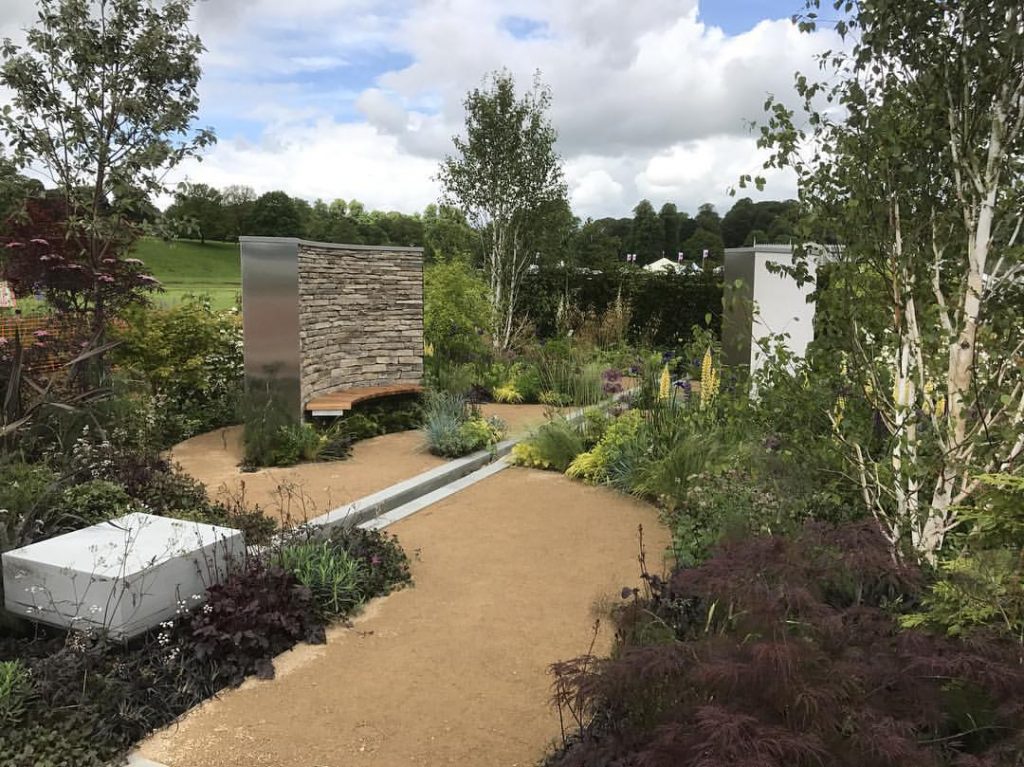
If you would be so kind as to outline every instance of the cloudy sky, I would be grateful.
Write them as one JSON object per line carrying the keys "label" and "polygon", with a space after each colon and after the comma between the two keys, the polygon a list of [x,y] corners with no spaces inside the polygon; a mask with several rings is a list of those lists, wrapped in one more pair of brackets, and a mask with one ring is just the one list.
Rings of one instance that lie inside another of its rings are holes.
{"label": "cloudy sky", "polygon": [[[436,169],[463,121],[462,100],[467,90],[481,84],[486,73],[505,66],[524,87],[538,68],[554,93],[552,113],[574,209],[581,216],[626,215],[641,197],[659,206],[669,200],[692,212],[704,200],[728,208],[728,189],[742,173],[759,171],[761,162],[747,123],[758,119],[767,94],[790,95],[794,71],[815,69],[814,54],[836,43],[829,32],[801,36],[788,20],[803,0],[198,0],[194,23],[206,46],[200,124],[214,128],[220,141],[199,163],[190,163],[173,177],[217,185],[248,184],[260,192],[279,189],[310,199],[357,198],[373,208],[414,211],[437,199]],[[0,0],[0,34],[17,38],[33,17],[33,0]],[[774,174],[763,196],[777,198],[793,195],[792,177]]]}

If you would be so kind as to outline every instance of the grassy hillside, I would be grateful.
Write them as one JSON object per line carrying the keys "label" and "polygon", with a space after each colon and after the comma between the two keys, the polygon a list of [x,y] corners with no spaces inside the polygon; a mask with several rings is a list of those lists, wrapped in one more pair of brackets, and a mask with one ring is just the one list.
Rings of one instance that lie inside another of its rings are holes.
{"label": "grassy hillside", "polygon": [[234,306],[240,292],[240,258],[238,243],[209,242],[202,244],[197,241],[182,240],[171,242],[164,242],[158,239],[144,238],[137,244],[134,255],[145,262],[155,277],[160,280],[166,292],[155,296],[156,303],[167,305],[179,302],[187,293],[210,295],[215,308],[227,308]]}

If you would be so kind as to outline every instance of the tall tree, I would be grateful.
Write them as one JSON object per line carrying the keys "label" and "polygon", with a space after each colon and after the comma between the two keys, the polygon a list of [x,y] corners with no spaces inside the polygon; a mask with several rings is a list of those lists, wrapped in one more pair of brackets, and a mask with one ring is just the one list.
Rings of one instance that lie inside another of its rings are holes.
{"label": "tall tree", "polygon": [[[850,377],[870,404],[887,439],[857,433],[848,421],[835,423],[866,505],[897,548],[908,543],[924,558],[933,558],[958,522],[958,510],[977,493],[984,472],[1021,472],[1024,443],[1024,316],[999,299],[1005,287],[1020,280],[1024,205],[1024,10],[1018,0],[951,0],[941,3],[908,3],[897,0],[861,0],[857,4],[834,1],[835,6],[852,14],[837,30],[856,38],[848,50],[831,53],[824,62],[839,76],[829,84],[798,77],[797,87],[811,116],[811,136],[804,135],[785,106],[769,101],[770,119],[761,142],[775,150],[769,164],[796,168],[802,199],[817,226],[816,236],[834,238],[843,244],[833,275],[856,287],[862,300],[846,301]],[[802,27],[813,30],[820,0],[810,0]],[[822,94],[843,108],[838,111],[817,109]],[[820,149],[808,157],[797,148],[809,144]]]}
{"label": "tall tree", "polygon": [[252,187],[241,185],[231,185],[222,190],[222,200],[226,218],[227,238],[234,241],[247,232],[249,219],[256,199],[256,195]]}
{"label": "tall tree", "polygon": [[659,218],[661,222],[663,235],[662,246],[662,254],[667,258],[675,261],[681,248],[680,229],[680,219],[677,207],[674,203],[664,203],[659,212]]}
{"label": "tall tree", "polygon": [[649,200],[644,199],[639,202],[633,211],[632,229],[630,239],[630,245],[632,252],[636,254],[638,264],[648,264],[661,258],[664,238],[664,232],[663,225]]}
{"label": "tall tree", "polygon": [[224,207],[223,196],[220,191],[206,184],[185,182],[179,185],[172,204],[165,213],[168,218],[186,220],[192,224],[202,243],[207,239],[222,240],[226,238],[228,231],[228,218]]}
{"label": "tall tree", "polygon": [[[723,218],[721,224],[721,233],[725,247],[738,247],[744,244],[748,235],[755,227],[755,205],[750,197],[738,199]],[[756,227],[762,229],[765,227]]]}
{"label": "tall tree", "polygon": [[469,263],[476,263],[479,249],[479,238],[469,225],[464,214],[459,210],[450,206],[432,204],[427,206],[423,215],[425,256],[428,260],[437,262],[455,259],[463,260]]}
{"label": "tall tree", "polygon": [[546,115],[551,102],[551,92],[536,75],[532,90],[521,97],[517,95],[512,75],[506,71],[493,73],[484,87],[472,90],[464,101],[466,113],[466,137],[453,137],[456,154],[445,158],[439,172],[446,202],[459,206],[480,231],[484,241],[485,266],[489,281],[492,306],[492,342],[498,349],[508,348],[519,330],[522,318],[517,317],[522,280],[535,255],[529,247],[530,228],[543,210],[566,196],[561,161],[555,149],[557,134]]}
{"label": "tall tree", "polygon": [[248,224],[248,233],[257,236],[296,237],[304,235],[302,215],[295,201],[284,191],[272,191],[262,195],[254,202]]}
{"label": "tall tree", "polygon": [[11,108],[0,113],[0,122],[19,166],[31,164],[45,170],[67,204],[65,242],[77,244],[69,255],[91,275],[90,320],[95,337],[101,337],[108,316],[104,302],[112,274],[122,272],[104,259],[121,260],[137,232],[130,220],[132,201],[164,191],[162,180],[167,171],[215,140],[211,131],[194,129],[198,100],[200,39],[188,29],[192,0],[167,0],[159,5],[143,0],[38,0],[38,20],[28,31],[25,46],[3,41],[0,83],[12,90]]}
{"label": "tall tree", "polygon": [[714,205],[710,203],[704,203],[699,208],[695,220],[698,228],[703,229],[709,232],[720,235],[721,233],[721,218],[715,209]]}

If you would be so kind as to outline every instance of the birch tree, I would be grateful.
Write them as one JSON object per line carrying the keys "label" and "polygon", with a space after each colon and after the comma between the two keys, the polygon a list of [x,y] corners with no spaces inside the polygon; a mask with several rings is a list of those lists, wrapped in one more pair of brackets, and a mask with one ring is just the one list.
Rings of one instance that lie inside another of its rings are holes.
{"label": "birch tree", "polygon": [[895,548],[908,543],[921,558],[932,559],[958,521],[958,508],[971,501],[985,472],[1020,472],[1024,450],[1024,329],[1020,304],[1004,299],[1024,279],[1021,238],[1024,219],[1024,14],[1019,0],[951,0],[941,3],[898,0],[810,0],[799,22],[805,31],[816,28],[822,4],[831,18],[839,11],[843,50],[825,53],[820,63],[829,78],[818,83],[798,75],[797,90],[804,100],[802,117],[771,98],[766,105],[770,116],[759,141],[773,151],[768,166],[795,168],[812,236],[842,244],[841,258],[833,268],[841,284],[873,287],[870,300],[848,301],[845,310],[850,386],[874,411],[882,439],[851,433],[837,419],[836,430],[867,508],[878,518]]}
{"label": "birch tree", "polygon": [[445,158],[440,167],[439,178],[444,190],[444,201],[462,209],[483,238],[486,271],[489,283],[492,311],[491,334],[494,347],[508,349],[520,328],[518,313],[522,281],[535,256],[531,227],[539,225],[544,213],[567,196],[559,154],[554,150],[557,134],[546,115],[551,103],[551,92],[536,76],[532,90],[519,98],[512,75],[503,71],[491,74],[485,87],[472,90],[465,99],[466,135],[453,137],[456,153]]}

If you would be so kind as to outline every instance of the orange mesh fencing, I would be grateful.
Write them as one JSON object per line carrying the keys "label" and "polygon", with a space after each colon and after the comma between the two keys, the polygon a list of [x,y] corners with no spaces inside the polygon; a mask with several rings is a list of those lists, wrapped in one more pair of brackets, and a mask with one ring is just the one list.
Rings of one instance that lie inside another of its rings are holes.
{"label": "orange mesh fencing", "polygon": [[0,346],[8,347],[13,344],[16,334],[20,334],[22,346],[25,352],[26,369],[36,375],[54,373],[74,357],[73,344],[77,336],[71,323],[61,321],[55,316],[48,314],[33,314],[25,316],[0,316]]}

